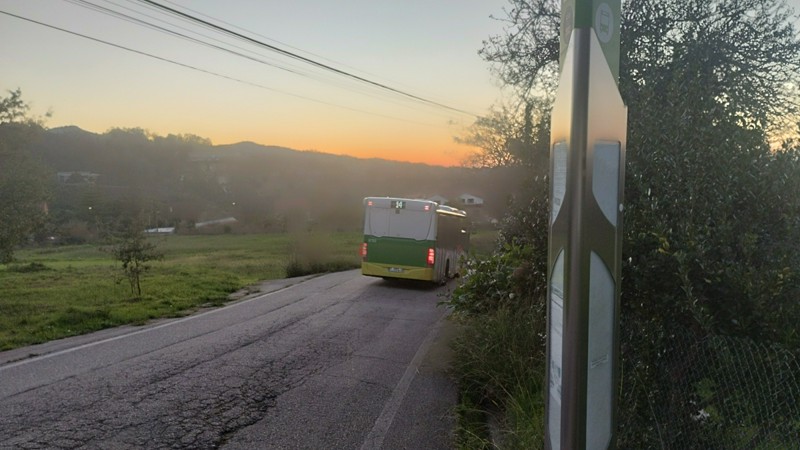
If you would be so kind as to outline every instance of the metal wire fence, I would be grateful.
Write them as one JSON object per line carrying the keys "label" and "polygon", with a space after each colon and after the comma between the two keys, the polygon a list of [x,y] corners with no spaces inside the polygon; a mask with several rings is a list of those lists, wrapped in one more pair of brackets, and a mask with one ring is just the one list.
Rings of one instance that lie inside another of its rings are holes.
{"label": "metal wire fence", "polygon": [[776,345],[767,345],[746,339],[721,336],[710,336],[698,341],[687,337],[672,339],[673,347],[659,352],[655,359],[659,362],[651,367],[634,364],[623,365],[623,370],[634,371],[623,377],[619,448],[689,449],[800,449],[800,355]]}

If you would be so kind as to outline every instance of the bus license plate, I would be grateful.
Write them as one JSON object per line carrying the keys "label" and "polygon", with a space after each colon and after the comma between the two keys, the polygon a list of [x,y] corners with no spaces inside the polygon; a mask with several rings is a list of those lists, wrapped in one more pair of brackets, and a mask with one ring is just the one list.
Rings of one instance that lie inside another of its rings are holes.
{"label": "bus license plate", "polygon": [[390,267],[388,270],[389,272],[394,273],[402,273],[404,269],[395,267]]}

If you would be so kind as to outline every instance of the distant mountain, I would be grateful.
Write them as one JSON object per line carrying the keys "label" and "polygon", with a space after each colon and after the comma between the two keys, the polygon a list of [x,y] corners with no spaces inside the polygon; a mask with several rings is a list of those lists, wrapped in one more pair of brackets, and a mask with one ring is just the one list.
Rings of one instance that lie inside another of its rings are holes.
{"label": "distant mountain", "polygon": [[51,128],[47,130],[48,133],[65,136],[91,135],[96,136],[96,134],[82,129],[76,126],[63,126],[61,127]]}
{"label": "distant mountain", "polygon": [[233,144],[216,145],[205,148],[199,148],[194,151],[197,153],[207,152],[210,154],[226,157],[257,155],[287,155],[300,152],[300,151],[285,147],[277,146],[270,146],[258,144],[253,142],[247,141]]}

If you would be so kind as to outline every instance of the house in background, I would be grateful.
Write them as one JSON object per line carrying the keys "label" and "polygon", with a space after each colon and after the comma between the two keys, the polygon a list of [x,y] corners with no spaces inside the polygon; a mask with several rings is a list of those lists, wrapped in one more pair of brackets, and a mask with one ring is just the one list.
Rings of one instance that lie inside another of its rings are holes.
{"label": "house in background", "polygon": [[482,198],[466,193],[459,196],[459,206],[482,206],[484,202]]}

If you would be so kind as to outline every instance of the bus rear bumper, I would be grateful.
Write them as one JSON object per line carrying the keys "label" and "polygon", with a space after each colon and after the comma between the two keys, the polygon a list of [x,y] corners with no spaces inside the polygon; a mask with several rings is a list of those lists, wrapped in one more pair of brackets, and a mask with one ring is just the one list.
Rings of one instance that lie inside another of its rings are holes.
{"label": "bus rear bumper", "polygon": [[394,278],[432,281],[434,274],[433,268],[429,267],[423,267],[407,266],[366,262],[362,262],[362,274],[366,276],[373,276],[387,278]]}

